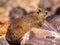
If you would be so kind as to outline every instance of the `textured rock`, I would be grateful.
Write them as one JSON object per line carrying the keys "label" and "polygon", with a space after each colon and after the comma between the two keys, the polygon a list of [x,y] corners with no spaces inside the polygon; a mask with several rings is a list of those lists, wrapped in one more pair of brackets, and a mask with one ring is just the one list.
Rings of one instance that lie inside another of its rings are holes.
{"label": "textured rock", "polygon": [[8,1],[6,0],[0,0],[0,36],[4,35],[5,34],[6,34],[7,29],[9,25],[9,10],[6,2]]}
{"label": "textured rock", "polygon": [[6,41],[5,36],[5,35],[1,36],[0,37],[0,45],[8,45],[10,44]]}
{"label": "textured rock", "polygon": [[5,34],[6,34],[9,24],[7,23],[4,23],[0,24],[0,36],[1,36]]}
{"label": "textured rock", "polygon": [[[40,7],[44,8],[48,8],[52,6],[52,1],[50,0],[40,0]],[[44,2],[44,3],[43,4],[43,2]]]}
{"label": "textured rock", "polygon": [[52,11],[54,15],[59,7],[60,9],[60,0],[59,3],[57,3],[52,6]]}
{"label": "textured rock", "polygon": [[[21,45],[55,45],[53,44],[58,45],[60,45],[60,42],[59,44],[60,41],[59,42],[60,39],[60,33],[54,32],[55,31],[50,31],[40,28],[42,29],[32,28],[31,32],[26,34],[23,38],[22,42],[21,40]],[[29,36],[28,37],[28,35],[29,35]],[[26,38],[25,39],[25,37],[26,37]]]}
{"label": "textured rock", "polygon": [[10,21],[13,21],[15,19],[22,17],[22,16],[27,14],[25,10],[19,7],[15,7],[17,8],[14,8],[11,10],[9,16],[10,14]]}
{"label": "textured rock", "polygon": [[57,14],[50,22],[57,30],[56,31],[60,33],[60,15],[57,16]]}
{"label": "textured rock", "polygon": [[9,25],[9,13],[4,7],[0,7],[0,36],[6,33],[7,29]]}
{"label": "textured rock", "polygon": [[4,23],[9,21],[9,12],[6,8],[2,7],[0,7],[0,22]]}
{"label": "textured rock", "polygon": [[25,9],[28,13],[31,12],[37,11],[35,10],[38,8],[40,1],[41,0],[18,0],[17,2],[20,7]]}

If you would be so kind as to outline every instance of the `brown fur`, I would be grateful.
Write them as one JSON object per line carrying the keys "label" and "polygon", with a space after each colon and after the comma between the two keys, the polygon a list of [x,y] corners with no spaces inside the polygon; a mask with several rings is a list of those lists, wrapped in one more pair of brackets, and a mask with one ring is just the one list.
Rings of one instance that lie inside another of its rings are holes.
{"label": "brown fur", "polygon": [[40,26],[41,24],[44,20],[44,18],[45,20],[48,15],[49,17],[48,13],[46,14],[44,10],[40,9],[42,10],[38,9],[39,10],[35,13],[30,15],[23,16],[20,18],[14,20],[9,27],[6,35],[6,39],[11,43],[16,43],[20,41],[18,40],[21,40],[23,35],[33,27],[42,27]]}

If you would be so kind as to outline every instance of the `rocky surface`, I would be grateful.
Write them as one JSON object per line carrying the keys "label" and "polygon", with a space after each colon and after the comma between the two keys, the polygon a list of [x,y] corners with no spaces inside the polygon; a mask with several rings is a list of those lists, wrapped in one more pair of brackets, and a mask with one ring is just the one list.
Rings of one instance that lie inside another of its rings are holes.
{"label": "rocky surface", "polygon": [[21,45],[60,45],[60,42],[59,44],[60,40],[60,33],[59,33],[52,31],[46,30],[41,28],[41,29],[36,28],[32,28],[30,32],[26,33],[25,36],[24,35],[22,42],[21,40]]}
{"label": "rocky surface", "polygon": [[6,40],[5,35],[1,36],[0,37],[0,45],[9,45],[9,44]]}

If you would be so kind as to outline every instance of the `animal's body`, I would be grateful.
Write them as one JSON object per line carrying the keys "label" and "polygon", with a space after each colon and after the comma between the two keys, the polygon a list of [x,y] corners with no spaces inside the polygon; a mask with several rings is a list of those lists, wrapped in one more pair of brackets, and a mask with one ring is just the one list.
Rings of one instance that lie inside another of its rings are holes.
{"label": "animal's body", "polygon": [[27,32],[30,31],[31,28],[34,27],[40,28],[42,23],[46,18],[47,17],[49,16],[48,13],[41,9],[42,10],[38,9],[38,11],[30,15],[23,16],[14,20],[9,27],[7,33],[6,32],[6,37],[7,41],[9,41],[11,43],[17,43],[21,40],[23,35]]}

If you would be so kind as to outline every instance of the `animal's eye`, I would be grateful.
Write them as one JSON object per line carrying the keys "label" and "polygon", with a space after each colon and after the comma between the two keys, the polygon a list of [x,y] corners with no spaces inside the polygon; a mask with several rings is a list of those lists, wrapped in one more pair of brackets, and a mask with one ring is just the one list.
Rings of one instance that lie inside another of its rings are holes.
{"label": "animal's eye", "polygon": [[41,9],[37,10],[40,12],[41,12]]}
{"label": "animal's eye", "polygon": [[36,13],[39,14],[39,12]]}
{"label": "animal's eye", "polygon": [[46,14],[48,14],[47,10],[45,13]]}
{"label": "animal's eye", "polygon": [[37,13],[39,14],[41,11],[41,9],[38,9]]}
{"label": "animal's eye", "polygon": [[1,22],[0,22],[0,24],[5,24]]}

